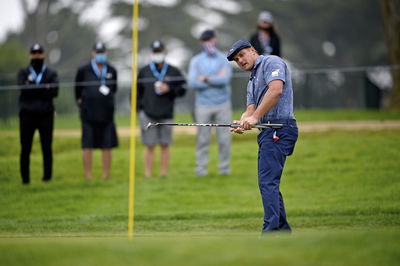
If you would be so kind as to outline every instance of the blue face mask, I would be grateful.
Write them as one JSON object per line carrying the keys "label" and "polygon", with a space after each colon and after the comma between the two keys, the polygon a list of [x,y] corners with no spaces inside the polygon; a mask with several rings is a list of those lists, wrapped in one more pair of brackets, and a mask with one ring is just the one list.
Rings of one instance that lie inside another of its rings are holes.
{"label": "blue face mask", "polygon": [[215,43],[209,42],[205,42],[201,45],[203,46],[203,50],[210,55],[214,55],[216,52],[216,47]]}
{"label": "blue face mask", "polygon": [[95,57],[95,62],[99,64],[103,64],[107,62],[107,54],[103,53],[97,53]]}

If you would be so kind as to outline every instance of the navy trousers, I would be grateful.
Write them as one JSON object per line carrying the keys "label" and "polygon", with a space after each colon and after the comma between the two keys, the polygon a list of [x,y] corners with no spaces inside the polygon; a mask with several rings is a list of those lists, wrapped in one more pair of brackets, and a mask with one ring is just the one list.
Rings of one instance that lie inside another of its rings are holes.
{"label": "navy trousers", "polygon": [[[288,156],[292,154],[298,137],[298,129],[295,120],[274,120],[270,123],[282,123],[284,128],[278,129],[264,129],[258,136],[259,153],[258,154],[258,182],[264,209],[264,218],[263,233],[282,230],[291,230],[289,223],[287,222],[283,199],[279,186],[286,158]],[[274,133],[278,139],[274,139]]]}

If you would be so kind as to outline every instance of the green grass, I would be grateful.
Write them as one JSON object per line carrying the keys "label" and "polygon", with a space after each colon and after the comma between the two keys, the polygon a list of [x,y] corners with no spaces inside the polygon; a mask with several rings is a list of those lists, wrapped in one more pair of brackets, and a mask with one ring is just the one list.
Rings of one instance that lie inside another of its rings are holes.
{"label": "green grass", "polygon": [[[350,110],[346,109],[344,110],[340,109],[338,110],[296,110],[295,114],[297,120],[301,122],[316,121],[339,121],[348,120],[352,121],[357,120],[400,120],[400,111],[370,110],[358,109]],[[77,114],[57,114],[55,121],[55,128],[58,129],[80,128],[80,124],[79,115]],[[0,128],[7,129],[18,129],[18,121],[17,117],[6,120],[0,120]],[[116,124],[122,127],[126,127],[130,126],[130,116],[127,114],[118,114],[116,117]],[[193,121],[191,115],[188,113],[177,113],[175,116],[175,122],[187,123]],[[244,110],[235,110],[233,116],[234,119],[238,119]]]}
{"label": "green grass", "polygon": [[394,230],[374,230],[370,231],[334,230],[327,232],[319,230],[304,230],[295,234],[277,236],[262,240],[249,236],[190,236],[138,237],[131,240],[120,238],[27,238],[0,239],[0,250],[4,253],[0,256],[4,265],[190,265],[319,265],[398,265],[399,259],[399,232]]}
{"label": "green grass", "polygon": [[87,183],[83,177],[79,138],[54,138],[54,180],[47,184],[41,183],[41,155],[37,137],[31,157],[31,186],[22,186],[18,171],[19,142],[17,136],[0,137],[0,261],[5,265],[108,265],[112,264],[163,265],[262,265],[268,264],[295,265],[398,265],[400,261],[400,174],[400,130],[377,131],[310,133],[300,134],[294,155],[288,158],[281,187],[287,209],[288,219],[293,228],[293,235],[275,235],[261,240],[257,239],[262,225],[262,207],[257,185],[256,169],[257,147],[254,133],[234,137],[232,148],[232,163],[233,173],[229,176],[219,176],[217,170],[217,152],[215,144],[211,147],[210,175],[201,179],[194,176],[194,154],[195,136],[177,135],[171,150],[171,170],[168,179],[143,179],[142,146],[138,143],[135,203],[135,239],[126,240],[127,227],[129,138],[120,138],[121,145],[114,153],[111,181],[101,181],[100,153],[96,151],[94,161],[95,182]]}

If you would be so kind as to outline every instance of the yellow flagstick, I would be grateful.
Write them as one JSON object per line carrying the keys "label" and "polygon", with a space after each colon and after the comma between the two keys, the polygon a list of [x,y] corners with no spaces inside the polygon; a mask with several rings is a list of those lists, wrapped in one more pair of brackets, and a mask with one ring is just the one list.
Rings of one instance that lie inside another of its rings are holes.
{"label": "yellow flagstick", "polygon": [[135,164],[136,148],[135,150],[136,142],[136,116],[137,94],[137,62],[138,40],[138,19],[139,13],[138,0],[134,0],[133,9],[132,36],[132,65],[131,88],[131,103],[130,138],[130,159],[129,186],[128,227],[128,236],[133,238],[134,230],[134,201],[135,179]]}

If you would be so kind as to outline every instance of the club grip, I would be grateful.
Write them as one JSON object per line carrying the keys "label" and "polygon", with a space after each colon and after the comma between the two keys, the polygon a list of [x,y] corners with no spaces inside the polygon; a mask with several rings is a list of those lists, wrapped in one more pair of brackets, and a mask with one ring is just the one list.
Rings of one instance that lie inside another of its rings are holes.
{"label": "club grip", "polygon": [[[257,124],[252,127],[253,128],[263,129],[268,128],[276,128],[278,129],[283,127],[283,124],[269,124],[263,123],[265,124]],[[237,123],[233,123],[229,125],[231,126],[229,127],[236,128],[240,127],[240,124]]]}

